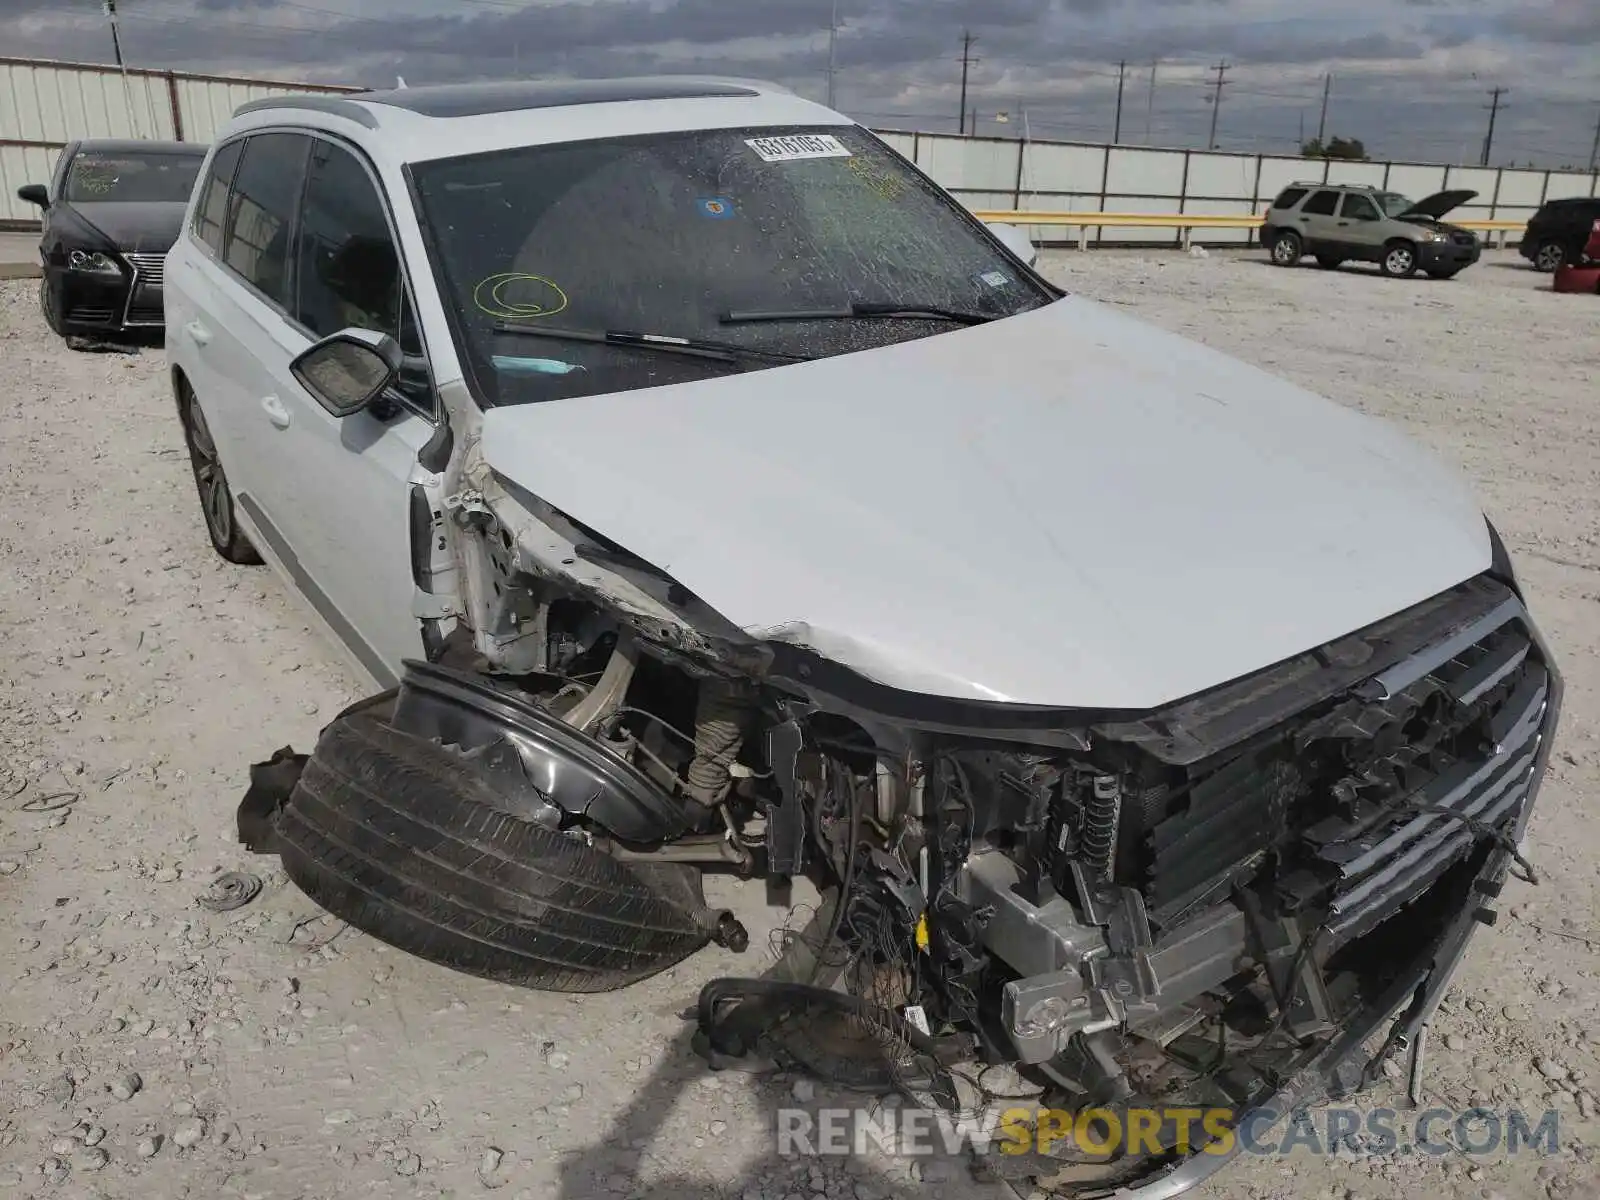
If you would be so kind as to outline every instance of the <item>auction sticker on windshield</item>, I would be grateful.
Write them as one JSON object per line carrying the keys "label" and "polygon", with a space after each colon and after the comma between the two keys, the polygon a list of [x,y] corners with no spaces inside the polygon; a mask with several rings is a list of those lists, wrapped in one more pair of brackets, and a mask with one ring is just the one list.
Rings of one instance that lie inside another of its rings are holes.
{"label": "auction sticker on windshield", "polygon": [[769,163],[824,158],[849,158],[854,156],[835,136],[822,134],[803,134],[799,135],[775,136],[746,139],[746,144],[751,147],[762,160]]}

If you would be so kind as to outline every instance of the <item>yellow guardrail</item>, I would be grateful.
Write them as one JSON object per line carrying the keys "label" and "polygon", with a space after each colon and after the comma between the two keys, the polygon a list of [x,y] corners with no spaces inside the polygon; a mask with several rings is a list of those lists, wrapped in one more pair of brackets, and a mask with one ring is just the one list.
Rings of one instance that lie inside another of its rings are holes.
{"label": "yellow guardrail", "polygon": [[[1264,216],[1256,214],[1166,214],[1070,211],[975,210],[974,214],[979,220],[1011,223],[1020,226],[1052,226],[1077,228],[1079,249],[1087,249],[1090,229],[1103,228],[1165,228],[1180,231],[1183,248],[1188,249],[1195,229],[1256,229],[1263,223]],[[1523,231],[1527,222],[1512,220],[1467,219],[1451,222],[1464,228],[1496,235],[1496,246],[1505,248],[1507,233]]]}

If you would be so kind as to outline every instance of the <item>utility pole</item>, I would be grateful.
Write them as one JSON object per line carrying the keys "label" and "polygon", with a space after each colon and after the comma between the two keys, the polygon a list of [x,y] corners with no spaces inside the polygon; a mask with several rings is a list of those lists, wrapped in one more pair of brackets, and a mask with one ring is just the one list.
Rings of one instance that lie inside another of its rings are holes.
{"label": "utility pole", "polygon": [[1589,170],[1594,173],[1600,166],[1600,118],[1597,118],[1595,134],[1589,162]]}
{"label": "utility pole", "polygon": [[115,0],[103,0],[103,13],[109,20],[114,51],[115,62],[119,69],[125,71],[125,66],[122,51],[116,13]]}
{"label": "utility pole", "polygon": [[967,116],[967,96],[969,72],[969,67],[981,61],[971,55],[971,47],[977,39],[968,31],[964,30],[962,37],[963,50],[961,60],[962,71],[961,82],[960,109],[958,119],[958,132],[964,132]]}
{"label": "utility pole", "polygon": [[1147,102],[1144,142],[1148,145],[1151,140],[1154,101],[1155,97],[1159,59],[1153,59],[1151,63]]}
{"label": "utility pole", "polygon": [[1321,105],[1321,112],[1319,120],[1317,138],[1319,145],[1325,145],[1327,117],[1333,77],[1331,71],[1325,75],[1325,82]]}
{"label": "utility pole", "polygon": [[1120,134],[1122,119],[1124,87],[1127,64],[1126,61],[1119,61],[1118,66],[1119,72],[1114,123],[1113,144],[1120,144]]}
{"label": "utility pole", "polygon": [[827,106],[831,109],[835,107],[835,83],[838,16],[838,0],[833,0],[829,28],[827,83]]}
{"label": "utility pole", "polygon": [[1216,136],[1223,88],[1228,81],[1226,75],[1231,68],[1225,59],[1212,69],[1216,74],[1216,79],[1212,82],[1213,90],[1212,103],[1213,110],[1208,143],[1208,148],[1213,150],[1217,148]]}
{"label": "utility pole", "polygon": [[102,0],[103,13],[109,21],[113,45],[115,62],[121,74],[129,118],[136,137],[141,133],[133,104],[131,87],[121,46],[115,0]]}
{"label": "utility pole", "polygon": [[1489,91],[1493,101],[1489,107],[1490,114],[1488,129],[1483,145],[1481,160],[1481,165],[1487,167],[1490,163],[1492,145],[1501,96],[1509,90],[1504,87],[1496,86]]}

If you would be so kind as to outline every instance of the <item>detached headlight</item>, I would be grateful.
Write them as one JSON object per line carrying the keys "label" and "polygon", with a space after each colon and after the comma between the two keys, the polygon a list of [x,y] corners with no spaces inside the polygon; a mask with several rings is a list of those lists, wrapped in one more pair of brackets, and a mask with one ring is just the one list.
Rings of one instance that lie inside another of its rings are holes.
{"label": "detached headlight", "polygon": [[68,257],[69,268],[75,271],[94,274],[122,275],[122,268],[114,258],[102,252],[92,252],[81,250],[72,250]]}

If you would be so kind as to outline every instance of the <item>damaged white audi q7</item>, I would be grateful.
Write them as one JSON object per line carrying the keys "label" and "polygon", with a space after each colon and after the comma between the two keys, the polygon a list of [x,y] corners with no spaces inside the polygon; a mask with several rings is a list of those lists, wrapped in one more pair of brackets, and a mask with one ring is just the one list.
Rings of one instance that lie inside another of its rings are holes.
{"label": "damaged white audi q7", "polygon": [[[256,767],[240,830],[325,907],[393,945],[482,976],[555,991],[615,989],[664,969],[711,940],[742,950],[744,927],[703,900],[704,870],[815,881],[826,901],[761,980],[717,979],[700,995],[701,1047],[714,1064],[754,1049],[919,1093],[955,1105],[961,1061],[1008,1062],[1049,1108],[1284,1107],[1356,1089],[1420,1036],[1472,930],[1513,868],[1556,724],[1562,685],[1496,535],[1456,476],[1386,425],[1057,288],[912,166],[847,118],[764,84],[678,78],[448,87],[254,101],[218,136],[166,272],[173,386],[211,539],[228,560],[271,562],[382,691],[331,721],[311,755],[283,752]],[[1034,1155],[1009,1165],[1068,1195],[1176,1196],[1222,1164],[1163,1127],[1158,1152]]]}

